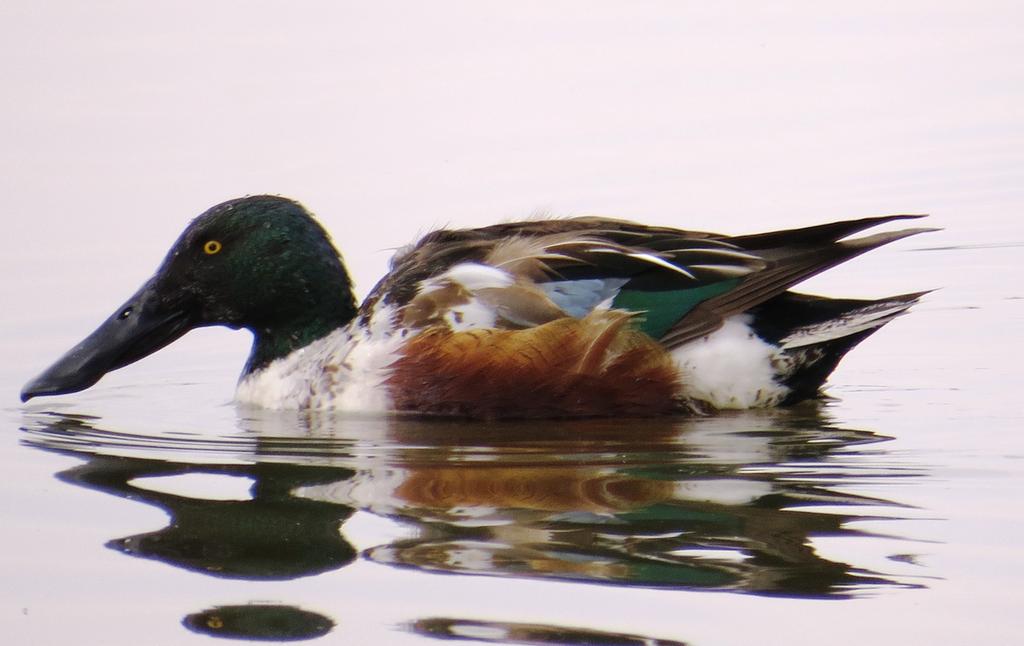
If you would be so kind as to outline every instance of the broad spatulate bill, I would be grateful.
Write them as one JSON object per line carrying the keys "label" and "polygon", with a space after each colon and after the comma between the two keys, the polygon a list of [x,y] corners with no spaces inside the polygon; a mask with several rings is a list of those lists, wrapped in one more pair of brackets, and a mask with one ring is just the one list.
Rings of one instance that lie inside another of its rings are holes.
{"label": "broad spatulate bill", "polygon": [[924,292],[871,300],[836,299],[791,292],[796,283],[875,248],[930,229],[912,228],[854,237],[867,228],[922,216],[896,214],[744,236],[682,230],[598,217],[532,220],[473,229],[433,231],[394,256],[388,273],[358,306],[347,272],[327,233],[297,201],[261,194],[219,203],[191,222],[152,277],[92,333],[22,389],[21,399],[76,392],[92,386],[106,373],[144,358],[197,327],[217,325],[251,330],[254,342],[237,387],[237,401],[273,408],[322,408],[359,411],[396,411],[489,418],[685,414],[707,414],[718,410],[788,405],[816,396],[844,353],[917,302]]}

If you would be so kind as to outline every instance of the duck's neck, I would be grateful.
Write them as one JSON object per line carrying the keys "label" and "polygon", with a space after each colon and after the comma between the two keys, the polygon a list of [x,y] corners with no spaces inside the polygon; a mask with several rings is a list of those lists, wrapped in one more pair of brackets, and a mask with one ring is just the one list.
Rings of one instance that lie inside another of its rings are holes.
{"label": "duck's neck", "polygon": [[312,308],[290,316],[283,315],[274,320],[249,326],[254,336],[251,352],[242,373],[242,378],[267,366],[272,362],[312,343],[345,326],[355,318],[357,309],[354,298],[349,290],[345,297],[325,299]]}

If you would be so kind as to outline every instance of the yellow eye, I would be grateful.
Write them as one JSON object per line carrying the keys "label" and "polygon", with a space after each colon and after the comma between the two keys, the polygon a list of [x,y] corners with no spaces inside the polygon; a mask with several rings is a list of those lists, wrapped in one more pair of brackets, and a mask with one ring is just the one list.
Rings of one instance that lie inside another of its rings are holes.
{"label": "yellow eye", "polygon": [[208,255],[213,255],[219,253],[222,249],[222,243],[216,240],[209,240],[204,244],[203,248],[204,252]]}

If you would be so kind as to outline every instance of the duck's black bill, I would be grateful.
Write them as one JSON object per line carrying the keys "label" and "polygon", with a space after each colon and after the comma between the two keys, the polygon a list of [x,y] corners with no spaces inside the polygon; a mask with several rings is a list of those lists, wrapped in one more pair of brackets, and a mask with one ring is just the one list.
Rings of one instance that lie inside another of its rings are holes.
{"label": "duck's black bill", "polygon": [[158,288],[154,281],[150,281],[84,340],[70,350],[41,374],[24,386],[20,395],[23,402],[37,396],[66,394],[81,391],[93,385],[106,373],[130,364],[172,343],[194,326],[189,310],[179,299],[168,299],[166,292]]}

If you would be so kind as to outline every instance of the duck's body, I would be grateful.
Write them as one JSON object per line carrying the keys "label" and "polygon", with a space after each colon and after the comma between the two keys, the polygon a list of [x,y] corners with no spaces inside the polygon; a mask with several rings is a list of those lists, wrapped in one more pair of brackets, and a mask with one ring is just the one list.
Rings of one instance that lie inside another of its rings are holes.
{"label": "duck's body", "polygon": [[238,401],[274,408],[327,408],[364,411],[400,411],[481,417],[541,417],[688,413],[789,404],[814,396],[845,352],[917,301],[919,293],[872,301],[830,299],[787,292],[795,283],[871,249],[923,230],[910,229],[843,241],[863,229],[912,215],[869,218],[802,229],[736,237],[647,226],[619,220],[584,218],[503,224],[478,229],[435,231],[394,257],[390,272],[357,309],[345,269],[324,232],[298,204],[282,198],[259,196],[222,203],[196,219],[176,244],[155,277],[96,332],[23,390],[23,398],[87,388],[107,371],[131,362],[169,343],[194,326],[220,324],[253,330],[254,347],[236,391]]}

